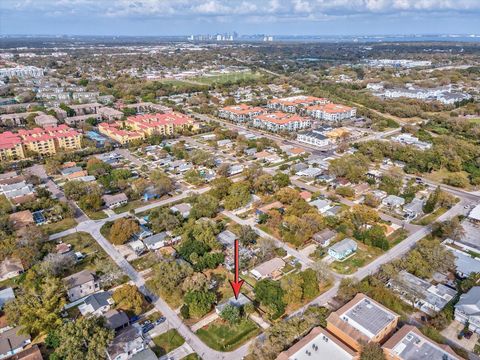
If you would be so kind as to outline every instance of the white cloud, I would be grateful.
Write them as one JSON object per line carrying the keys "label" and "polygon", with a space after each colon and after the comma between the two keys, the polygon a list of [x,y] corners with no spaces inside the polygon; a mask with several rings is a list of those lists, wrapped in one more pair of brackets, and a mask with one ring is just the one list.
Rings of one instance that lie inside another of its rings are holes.
{"label": "white cloud", "polygon": [[335,17],[346,17],[356,15],[408,13],[423,14],[442,12],[480,12],[480,0],[245,0],[241,1],[235,0],[34,0],[1,0],[0,9],[4,14],[28,12],[54,16],[61,16],[68,13],[83,14],[87,16],[100,17],[105,16],[109,17],[160,18],[217,17],[225,20],[231,17],[241,17],[245,20],[250,18],[261,21],[262,17],[267,21],[277,21],[283,19],[296,19],[303,18],[307,20]]}

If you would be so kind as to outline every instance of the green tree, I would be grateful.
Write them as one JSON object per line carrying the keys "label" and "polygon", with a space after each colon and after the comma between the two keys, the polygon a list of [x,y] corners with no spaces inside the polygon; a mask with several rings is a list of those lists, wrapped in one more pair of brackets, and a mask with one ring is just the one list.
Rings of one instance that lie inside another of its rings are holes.
{"label": "green tree", "polygon": [[313,269],[306,269],[306,270],[300,273],[300,275],[303,281],[302,282],[303,298],[309,300],[315,298],[319,293],[319,286],[317,278],[317,275]]}
{"label": "green tree", "polygon": [[114,337],[114,331],[104,327],[105,325],[104,319],[100,317],[81,317],[74,322],[68,321],[62,325],[58,332],[59,342],[59,346],[55,349],[55,353],[65,360],[94,360],[107,358],[106,351],[107,347]]}
{"label": "green tree", "polygon": [[122,218],[115,220],[110,230],[109,237],[110,242],[115,245],[121,245],[126,243],[135,233],[139,232],[140,228],[138,223],[136,220],[129,218]]}
{"label": "green tree", "polygon": [[218,199],[221,200],[227,196],[231,187],[233,183],[231,180],[225,177],[221,177],[214,179],[211,183],[212,188],[209,192],[209,193],[214,196]]}
{"label": "green tree", "polygon": [[219,206],[219,202],[217,198],[207,193],[201,194],[193,198],[193,204],[192,208],[190,212],[190,217],[194,219],[198,219],[202,217],[209,217],[211,218],[217,215]]}
{"label": "green tree", "polygon": [[273,180],[276,188],[282,188],[290,185],[291,184],[289,175],[281,172],[277,172],[273,177]]}
{"label": "green tree", "polygon": [[279,282],[274,281],[269,279],[263,279],[256,283],[254,290],[256,298],[261,304],[267,308],[269,313],[272,318],[277,318],[283,314],[285,310],[285,304],[283,300],[284,296],[284,292]]}
{"label": "green tree", "polygon": [[119,288],[116,288],[112,295],[116,308],[129,312],[131,312],[136,315],[140,315],[143,311],[145,303],[144,297],[135,285],[126,284]]}
{"label": "green tree", "polygon": [[361,360],[386,360],[383,350],[380,346],[381,345],[372,342],[367,344],[362,348],[360,359]]}
{"label": "green tree", "polygon": [[238,238],[240,242],[243,246],[247,246],[255,243],[259,236],[258,235],[251,226],[247,225],[242,225],[239,230],[238,237]]}
{"label": "green tree", "polygon": [[216,299],[216,295],[212,292],[198,291],[190,291],[185,295],[184,299],[185,303],[188,307],[189,313],[192,318],[201,318],[211,310],[212,306]]}
{"label": "green tree", "polygon": [[230,189],[229,194],[224,201],[224,205],[227,210],[234,210],[246,205],[251,199],[250,188],[249,183],[245,181],[241,181],[243,182],[238,182],[233,184]]}
{"label": "green tree", "polygon": [[155,233],[166,231],[171,231],[179,227],[183,220],[181,214],[174,214],[167,208],[166,207],[155,209],[149,213],[149,222],[152,229]]}
{"label": "green tree", "polygon": [[240,311],[238,307],[230,304],[227,304],[224,308],[220,314],[221,318],[227,321],[231,324],[236,324],[240,321],[241,317]]}
{"label": "green tree", "polygon": [[36,335],[46,333],[53,330],[62,324],[62,319],[60,315],[63,310],[63,307],[66,303],[64,286],[60,279],[48,277],[40,280],[37,284],[33,284],[29,286],[23,286],[17,294],[16,298],[6,304],[4,310],[7,316],[8,323],[12,325],[20,325],[22,333]]}

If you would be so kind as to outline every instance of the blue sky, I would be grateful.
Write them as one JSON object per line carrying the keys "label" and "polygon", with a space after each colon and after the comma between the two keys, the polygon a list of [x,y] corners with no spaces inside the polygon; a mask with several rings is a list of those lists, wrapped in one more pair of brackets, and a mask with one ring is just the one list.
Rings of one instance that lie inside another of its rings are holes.
{"label": "blue sky", "polygon": [[257,33],[295,35],[360,35],[383,34],[436,34],[440,33],[473,34],[480,34],[480,0],[0,0],[0,34],[61,34],[84,35],[182,35],[237,31],[241,34],[253,34]]}

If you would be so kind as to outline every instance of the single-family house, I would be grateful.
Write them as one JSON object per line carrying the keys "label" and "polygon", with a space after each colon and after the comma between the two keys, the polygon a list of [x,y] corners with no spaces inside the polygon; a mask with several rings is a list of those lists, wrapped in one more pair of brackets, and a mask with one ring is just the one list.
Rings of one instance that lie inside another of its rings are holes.
{"label": "single-family house", "polygon": [[145,251],[146,247],[142,241],[143,240],[135,240],[128,242],[128,244],[133,251],[138,255],[140,255]]}
{"label": "single-family house", "polygon": [[114,302],[112,298],[110,292],[102,291],[97,293],[92,294],[86,297],[83,301],[78,307],[80,313],[84,316],[91,314],[92,315],[100,316],[106,313],[113,306]]}
{"label": "single-family house", "polygon": [[301,198],[308,202],[311,201],[312,197],[312,193],[308,191],[304,190],[303,192],[302,190],[299,194]]}
{"label": "single-family house", "polygon": [[1,262],[0,265],[0,281],[3,281],[17,276],[24,272],[24,268],[22,263],[20,259],[14,258],[7,258]]}
{"label": "single-family house", "polygon": [[116,332],[120,331],[122,329],[126,328],[130,323],[129,319],[127,315],[124,311],[115,309],[110,309],[103,315],[105,318],[105,326],[109,329],[113,330]]}
{"label": "single-family house", "polygon": [[470,330],[480,334],[480,286],[475,286],[470,289],[467,293],[461,295],[459,300],[455,306],[455,320],[463,324],[468,326]]}
{"label": "single-family house", "polygon": [[27,348],[13,355],[8,357],[7,360],[42,360],[44,359],[38,345],[34,345],[32,346]]}
{"label": "single-family house", "polygon": [[126,194],[122,192],[114,195],[104,195],[103,194],[102,199],[104,202],[105,206],[111,209],[117,208],[126,205],[128,202],[128,198]]}
{"label": "single-family house", "polygon": [[388,195],[387,197],[382,200],[382,204],[391,208],[398,208],[404,205],[405,203],[405,199],[401,197],[394,195]]}
{"label": "single-family house", "polygon": [[73,302],[86,296],[94,293],[101,289],[97,278],[94,273],[88,270],[83,270],[79,272],[67,277],[63,279],[67,290],[67,294],[70,301]]}
{"label": "single-family house", "polygon": [[143,194],[143,201],[149,201],[155,199],[159,197],[158,191],[152,186],[148,186],[150,187],[146,188]]}
{"label": "single-family house", "polygon": [[339,261],[343,260],[350,255],[355,252],[356,252],[358,246],[355,240],[348,238],[346,238],[331,246],[328,250],[328,254],[334,259]]}
{"label": "single-family house", "polygon": [[277,257],[260,264],[249,272],[258,280],[269,278],[276,279],[281,275],[281,271],[285,265],[285,262],[281,258]]}
{"label": "single-family house", "polygon": [[3,359],[20,352],[28,345],[31,343],[30,336],[26,335],[20,334],[20,328],[18,326],[0,333],[0,359]]}
{"label": "single-family house", "polygon": [[119,333],[108,347],[107,352],[107,356],[109,360],[126,360],[130,359],[133,355],[140,352],[146,348],[146,345],[141,333],[141,330],[136,327],[130,326],[118,332]]}
{"label": "single-family house", "polygon": [[169,208],[174,213],[180,213],[184,219],[188,218],[192,207],[191,204],[187,203],[183,203],[175,205]]}
{"label": "single-family house", "polygon": [[155,250],[159,249],[163,247],[167,244],[168,236],[167,232],[161,232],[156,234],[155,234],[143,239],[143,244],[150,250]]}
{"label": "single-family house", "polygon": [[224,230],[226,231],[223,231],[217,235],[217,240],[226,248],[234,246],[234,241],[239,237],[229,230]]}
{"label": "single-family house", "polygon": [[310,205],[316,207],[318,211],[322,214],[323,214],[327,211],[332,207],[332,203],[330,200],[326,199],[318,199],[316,200],[311,202]]}
{"label": "single-family house", "polygon": [[3,307],[7,302],[12,300],[15,299],[15,295],[12,287],[10,287],[0,290],[0,310],[4,308]]}
{"label": "single-family house", "polygon": [[316,167],[310,167],[305,169],[304,169],[296,173],[296,175],[308,178],[314,179],[321,175],[323,172],[324,171],[320,168]]}
{"label": "single-family house", "polygon": [[312,236],[312,239],[322,247],[326,247],[330,245],[331,241],[336,237],[337,233],[334,231],[330,229],[325,229],[321,231],[316,233]]}
{"label": "single-family house", "polygon": [[412,220],[422,215],[423,213],[423,208],[425,201],[421,199],[418,198],[414,198],[411,202],[403,206],[404,218]]}
{"label": "single-family house", "polygon": [[387,286],[393,289],[397,293],[398,293],[401,299],[418,309],[430,315],[433,315],[444,308],[447,304],[456,295],[456,291],[442,284],[432,285],[431,283],[405,271],[402,271],[389,281]]}
{"label": "single-family house", "polygon": [[479,224],[480,224],[480,204],[478,205],[477,205],[472,209],[468,215],[468,219],[472,222]]}

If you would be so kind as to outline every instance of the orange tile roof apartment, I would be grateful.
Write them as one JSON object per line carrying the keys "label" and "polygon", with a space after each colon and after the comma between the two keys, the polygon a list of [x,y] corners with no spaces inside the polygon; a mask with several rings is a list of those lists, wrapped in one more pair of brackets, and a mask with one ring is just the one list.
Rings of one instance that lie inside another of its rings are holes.
{"label": "orange tile roof apartment", "polygon": [[120,143],[121,144],[125,144],[137,140],[141,140],[147,137],[155,134],[162,135],[169,135],[173,134],[177,131],[190,126],[195,126],[193,119],[188,116],[178,113],[170,113],[166,114],[147,114],[128,117],[125,122],[105,123],[98,124],[99,132]]}
{"label": "orange tile roof apartment", "polygon": [[393,333],[396,327],[400,316],[363,294],[357,294],[351,301],[335,312],[331,313],[327,319],[327,329],[346,344],[357,351],[361,351],[363,345],[372,342],[381,344]]}
{"label": "orange tile roof apartment", "polygon": [[382,347],[387,360],[416,360],[420,359],[437,360],[458,360],[462,359],[447,345],[441,345],[424,336],[416,327],[408,325],[404,325],[401,329],[390,338]]}
{"label": "orange tile roof apartment", "polygon": [[309,106],[305,108],[306,114],[316,119],[322,120],[333,121],[340,121],[346,119],[353,118],[356,114],[356,108],[331,103],[326,104]]}
{"label": "orange tile roof apartment", "polygon": [[312,124],[311,119],[303,117],[296,115],[289,114],[282,112],[276,112],[272,113],[264,114],[253,117],[253,125],[256,127],[264,128],[264,129],[275,132],[280,131],[295,131],[311,127]]}
{"label": "orange tile roof apartment", "polygon": [[318,359],[341,360],[358,360],[360,357],[358,352],[348,347],[327,330],[319,327],[316,327],[307,335],[287,350],[279,354],[276,360],[297,360]]}
{"label": "orange tile roof apartment", "polygon": [[270,100],[267,106],[268,108],[293,113],[297,112],[300,108],[309,106],[311,105],[326,104],[330,102],[328,99],[302,95],[297,95],[299,96],[294,96],[285,98],[275,99]]}
{"label": "orange tile roof apartment", "polygon": [[0,160],[8,160],[25,159],[27,150],[42,155],[52,155],[57,153],[60,149],[67,150],[75,150],[81,148],[81,141],[82,135],[73,129],[63,124],[59,126],[48,126],[43,129],[39,128],[35,128],[31,130],[21,130],[17,133],[13,133],[8,131],[0,134]]}
{"label": "orange tile roof apartment", "polygon": [[245,104],[237,104],[239,105],[228,106],[223,108],[219,110],[219,117],[231,120],[237,122],[244,122],[249,120],[253,118],[254,116],[259,115],[265,112],[265,109],[259,107],[255,107],[249,106]]}

